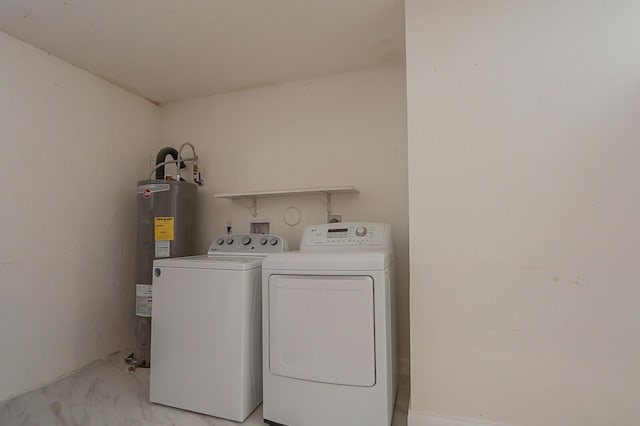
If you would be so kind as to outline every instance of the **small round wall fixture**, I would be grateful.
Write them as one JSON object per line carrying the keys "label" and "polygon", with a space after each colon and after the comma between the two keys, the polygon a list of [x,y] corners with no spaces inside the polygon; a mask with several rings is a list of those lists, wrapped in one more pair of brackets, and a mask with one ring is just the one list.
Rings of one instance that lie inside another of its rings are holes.
{"label": "small round wall fixture", "polygon": [[283,221],[289,226],[294,226],[298,225],[301,221],[301,211],[296,207],[292,206],[284,210],[283,216]]}

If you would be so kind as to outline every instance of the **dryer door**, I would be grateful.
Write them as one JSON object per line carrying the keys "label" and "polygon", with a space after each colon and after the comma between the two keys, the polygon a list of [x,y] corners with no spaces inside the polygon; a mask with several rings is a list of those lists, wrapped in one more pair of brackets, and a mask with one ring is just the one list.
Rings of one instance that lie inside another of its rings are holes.
{"label": "dryer door", "polygon": [[316,276],[294,275],[270,275],[269,280],[269,367],[272,374],[298,379],[342,385],[373,386],[375,382],[374,315],[374,292],[373,279],[368,276]]}

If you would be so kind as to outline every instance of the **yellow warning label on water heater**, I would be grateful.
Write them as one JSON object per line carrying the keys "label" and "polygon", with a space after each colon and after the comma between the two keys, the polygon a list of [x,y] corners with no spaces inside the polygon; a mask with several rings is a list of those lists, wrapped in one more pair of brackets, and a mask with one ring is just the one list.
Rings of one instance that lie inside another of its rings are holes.
{"label": "yellow warning label on water heater", "polygon": [[154,226],[155,224],[155,241],[174,241],[174,217],[155,217]]}

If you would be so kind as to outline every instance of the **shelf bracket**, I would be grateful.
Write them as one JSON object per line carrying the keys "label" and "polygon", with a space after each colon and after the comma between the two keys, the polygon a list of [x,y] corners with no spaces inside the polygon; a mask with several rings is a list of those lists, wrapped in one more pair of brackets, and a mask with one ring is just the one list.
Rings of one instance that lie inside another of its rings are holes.
{"label": "shelf bracket", "polygon": [[249,210],[252,217],[257,217],[257,200],[256,196],[251,198],[243,198],[243,203],[246,199],[250,201],[250,204],[248,205],[245,204],[245,207]]}
{"label": "shelf bracket", "polygon": [[332,214],[331,203],[331,193],[329,192],[322,192],[321,195],[322,202],[326,209],[328,215]]}

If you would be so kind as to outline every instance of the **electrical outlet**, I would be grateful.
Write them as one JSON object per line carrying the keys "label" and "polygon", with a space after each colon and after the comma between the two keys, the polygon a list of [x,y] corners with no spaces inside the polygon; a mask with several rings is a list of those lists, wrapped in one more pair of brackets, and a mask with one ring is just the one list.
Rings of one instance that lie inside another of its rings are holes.
{"label": "electrical outlet", "polygon": [[270,223],[268,222],[251,222],[250,225],[250,233],[255,234],[269,234],[270,228]]}
{"label": "electrical outlet", "polygon": [[327,223],[339,223],[342,221],[342,217],[343,216],[339,215],[332,214],[327,216]]}

